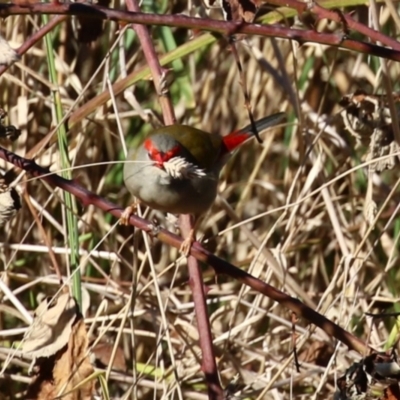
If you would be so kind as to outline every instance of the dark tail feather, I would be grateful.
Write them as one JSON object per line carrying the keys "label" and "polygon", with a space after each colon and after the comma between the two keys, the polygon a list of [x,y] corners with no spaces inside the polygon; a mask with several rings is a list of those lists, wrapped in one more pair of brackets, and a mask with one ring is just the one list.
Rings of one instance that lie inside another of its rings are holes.
{"label": "dark tail feather", "polygon": [[[280,113],[273,114],[256,121],[255,122],[256,127],[258,131],[262,131],[270,127],[277,125],[282,122],[285,118],[286,114],[282,112],[278,112]],[[251,133],[253,132],[252,125],[250,124],[245,127],[241,129],[238,133]]]}
{"label": "dark tail feather", "polygon": [[[252,134],[256,135],[253,130],[251,123],[249,125],[224,137],[225,151],[228,153],[232,151],[237,148],[237,146],[243,143],[252,137]],[[254,122],[258,132],[261,132],[266,129],[273,126],[277,125],[283,121],[286,115],[281,112],[263,118]]]}

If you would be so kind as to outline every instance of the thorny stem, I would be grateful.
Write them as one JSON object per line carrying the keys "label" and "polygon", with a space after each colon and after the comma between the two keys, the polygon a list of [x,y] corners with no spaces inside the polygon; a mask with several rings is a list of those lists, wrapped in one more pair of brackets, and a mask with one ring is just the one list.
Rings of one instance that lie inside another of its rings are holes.
{"label": "thorny stem", "polygon": [[[336,21],[342,21],[346,22],[345,28],[359,29],[368,39],[374,42],[380,42],[392,48],[378,46],[370,43],[357,40],[349,39],[348,34],[344,32],[334,33],[322,33],[312,30],[298,29],[276,25],[249,24],[240,22],[228,21],[221,21],[190,17],[183,15],[166,15],[121,11],[91,4],[73,3],[37,3],[28,5],[0,4],[0,17],[5,17],[13,15],[51,14],[85,16],[89,15],[93,18],[97,18],[114,21],[118,23],[124,22],[144,25],[167,26],[180,27],[189,29],[209,31],[229,36],[239,33],[243,34],[282,38],[289,40],[294,40],[300,43],[311,42],[333,46],[390,59],[400,62],[400,42],[393,39],[364,25],[356,23],[347,16],[342,17],[341,13],[328,10],[316,5],[311,8],[307,8],[307,3],[301,3],[294,0],[289,0],[284,4],[304,12],[312,10],[322,17],[327,14]],[[274,0],[275,4],[283,5],[281,1]]]}
{"label": "thorny stem", "polygon": [[[190,286],[191,286],[197,323],[199,332],[200,346],[202,353],[202,367],[207,385],[210,400],[223,400],[223,390],[220,383],[212,343],[212,336],[207,309],[202,276],[198,261],[194,257],[189,256],[187,261]],[[155,87],[163,113],[164,123],[168,125],[176,123],[176,119],[172,103],[166,83],[166,76],[167,70],[162,68],[146,25],[132,24],[137,34],[152,75]],[[193,229],[193,220],[188,216],[182,215],[180,219],[182,233],[184,237],[188,237],[190,230]],[[129,11],[138,12],[141,11],[136,0],[127,0],[126,4]]]}
{"label": "thorny stem", "polygon": [[[142,49],[151,72],[154,84],[162,110],[165,125],[170,125],[176,123],[176,119],[171,99],[169,93],[169,91],[165,84],[167,71],[166,69],[162,68],[159,61],[146,25],[132,24],[133,28],[136,32],[141,43]],[[136,0],[127,0],[126,3],[128,10],[132,12],[141,12]]]}
{"label": "thorny stem", "polygon": [[[400,42],[378,31],[373,29],[362,23],[355,20],[348,15],[343,13],[339,9],[329,10],[325,8],[313,1],[302,2],[297,0],[285,0],[284,2],[286,7],[295,9],[299,15],[306,13],[311,13],[318,17],[319,20],[326,19],[334,21],[338,23],[342,23],[342,29],[347,34],[350,29],[351,29],[364,35],[375,43],[380,42],[394,49],[399,49]],[[282,0],[270,0],[269,3],[278,6],[282,6]]]}
{"label": "thorny stem", "polygon": [[[191,289],[194,303],[200,346],[202,353],[202,370],[205,375],[207,384],[209,399],[220,400],[224,400],[224,393],[220,383],[215,357],[210,323],[207,310],[206,297],[204,283],[200,266],[198,260],[192,256],[187,257],[189,277],[189,282]],[[180,215],[180,227],[183,237],[188,238],[195,223],[193,219],[190,215]]]}

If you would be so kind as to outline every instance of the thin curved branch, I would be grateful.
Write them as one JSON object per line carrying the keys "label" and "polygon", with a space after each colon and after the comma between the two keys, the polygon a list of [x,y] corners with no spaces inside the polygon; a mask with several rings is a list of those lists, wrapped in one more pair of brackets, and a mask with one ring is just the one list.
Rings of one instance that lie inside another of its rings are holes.
{"label": "thin curved branch", "polygon": [[[198,260],[206,263],[213,267],[217,274],[223,274],[237,280],[258,292],[263,294],[294,312],[300,317],[305,319],[322,329],[329,335],[334,337],[353,350],[365,355],[372,349],[363,341],[356,337],[314,310],[304,304],[299,300],[288,295],[239,268],[216,256],[202,247],[199,243],[195,242],[190,249],[190,254]],[[42,179],[51,185],[58,187],[69,192],[78,198],[84,206],[93,205],[119,218],[124,210],[120,207],[70,180],[63,178],[38,165],[34,160],[29,160],[21,157],[12,152],[0,147],[0,158],[28,172],[33,176]],[[161,227],[156,227],[150,222],[135,215],[131,215],[129,222],[136,227],[159,239],[166,244],[179,248],[183,242],[182,238]]]}
{"label": "thin curved branch", "polygon": [[[51,14],[83,16],[108,20],[120,23],[128,23],[163,26],[164,25],[191,29],[208,31],[229,36],[240,33],[244,34],[283,38],[297,41],[301,43],[311,42],[338,47],[385,58],[400,61],[400,43],[368,27],[364,27],[362,33],[373,41],[380,42],[392,47],[391,49],[365,42],[349,39],[345,33],[321,33],[311,30],[293,29],[276,25],[249,24],[240,22],[226,21],[189,17],[184,15],[163,15],[115,10],[105,7],[90,4],[74,3],[36,3],[26,5],[0,4],[0,17],[5,17],[13,15]],[[332,15],[335,15],[342,21],[339,17],[342,14],[331,11]],[[295,2],[296,7],[299,2]],[[322,12],[318,7],[318,12]]]}

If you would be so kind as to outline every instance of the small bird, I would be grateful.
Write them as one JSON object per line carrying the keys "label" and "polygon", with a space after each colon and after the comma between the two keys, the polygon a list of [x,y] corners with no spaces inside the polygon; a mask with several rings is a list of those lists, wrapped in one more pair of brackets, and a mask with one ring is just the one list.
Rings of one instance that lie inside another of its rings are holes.
{"label": "small bird", "polygon": [[[249,139],[255,136],[251,125],[223,136],[213,133],[208,133],[190,126],[176,124],[157,129],[148,136],[139,147],[130,151],[124,166],[124,182],[130,193],[138,199],[140,203],[155,209],[173,214],[192,214],[196,219],[211,207],[216,197],[220,171],[233,151]],[[285,113],[277,113],[256,121],[255,126],[260,132],[283,121]],[[194,230],[189,237],[180,250],[187,255],[194,238]],[[121,217],[120,224],[127,224],[129,218],[133,211],[133,207],[128,207]]]}

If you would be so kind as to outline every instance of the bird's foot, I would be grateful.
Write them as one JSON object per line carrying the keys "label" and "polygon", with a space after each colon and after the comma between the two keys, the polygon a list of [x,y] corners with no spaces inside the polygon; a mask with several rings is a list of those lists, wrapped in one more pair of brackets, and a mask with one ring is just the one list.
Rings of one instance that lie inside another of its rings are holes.
{"label": "bird's foot", "polygon": [[190,252],[192,246],[195,241],[195,236],[194,231],[195,230],[191,229],[187,238],[185,238],[180,247],[179,252],[183,255],[187,257],[189,256]]}
{"label": "bird's foot", "polygon": [[129,225],[129,220],[131,216],[132,215],[136,213],[138,205],[138,203],[134,203],[124,209],[119,220],[119,225]]}

